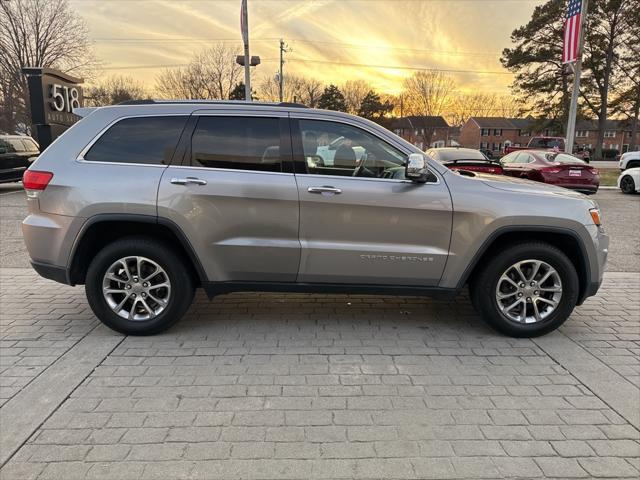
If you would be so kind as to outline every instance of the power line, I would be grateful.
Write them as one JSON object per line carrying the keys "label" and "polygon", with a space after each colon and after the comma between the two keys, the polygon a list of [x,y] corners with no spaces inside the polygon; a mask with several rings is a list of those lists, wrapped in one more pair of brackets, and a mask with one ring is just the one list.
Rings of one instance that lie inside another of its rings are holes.
{"label": "power line", "polygon": [[393,47],[378,45],[374,45],[356,44],[340,42],[322,41],[299,39],[288,39],[293,42],[297,42],[315,44],[319,44],[334,45],[343,47],[365,49],[373,49],[401,51],[405,51],[415,53],[423,53],[455,55],[472,55],[476,56],[483,55],[492,56],[501,55],[501,52],[476,52],[454,51],[441,51],[425,49],[421,49],[397,47]]}
{"label": "power line", "polygon": [[509,72],[494,71],[472,70],[444,69],[406,66],[400,66],[373,64],[367,64],[347,62],[326,61],[311,59],[304,59],[294,58],[288,60],[291,61],[306,63],[313,63],[328,64],[349,66],[369,68],[390,69],[420,71],[430,71],[446,73],[482,74],[505,75],[513,75]]}
{"label": "power line", "polygon": [[[375,45],[356,44],[343,42],[324,41],[296,38],[289,38],[288,41],[309,44],[333,45],[345,48],[364,49],[373,49],[399,51],[403,51],[415,53],[423,53],[453,55],[492,56],[500,55],[502,52],[482,52],[460,51],[445,51],[426,49],[421,49]],[[159,38],[141,38],[97,37],[93,40],[103,43],[188,43],[223,42],[240,43],[241,40],[234,38],[191,37]],[[252,39],[252,42],[269,42],[279,40],[275,37],[269,38],[262,38]]]}
{"label": "power line", "polygon": [[[417,3],[540,3],[540,0],[402,0],[406,2]],[[273,3],[292,2],[303,3],[299,0],[252,0],[252,3]],[[388,3],[389,0],[341,0],[341,2],[358,3],[379,3],[383,2]],[[111,4],[117,2],[124,3],[140,3],[155,2],[158,0],[109,0]],[[186,3],[214,3],[214,0],[181,0]],[[104,3],[104,0],[71,0],[80,3]],[[238,0],[215,0],[216,3],[236,3]],[[317,0],[308,0],[308,3],[313,3]]]}

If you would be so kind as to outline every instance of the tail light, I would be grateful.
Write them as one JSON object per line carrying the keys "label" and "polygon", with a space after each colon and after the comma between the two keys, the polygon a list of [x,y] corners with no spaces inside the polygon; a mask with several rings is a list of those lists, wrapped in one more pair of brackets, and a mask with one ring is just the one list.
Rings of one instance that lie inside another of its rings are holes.
{"label": "tail light", "polygon": [[587,170],[594,175],[598,175],[599,173],[598,169],[592,167],[588,167]]}
{"label": "tail light", "polygon": [[30,191],[42,191],[46,188],[53,177],[53,173],[44,171],[33,171],[28,168],[23,175],[23,186],[25,190]]}
{"label": "tail light", "polygon": [[541,169],[541,172],[545,173],[554,174],[560,173],[562,170],[561,168],[553,167],[546,167]]}

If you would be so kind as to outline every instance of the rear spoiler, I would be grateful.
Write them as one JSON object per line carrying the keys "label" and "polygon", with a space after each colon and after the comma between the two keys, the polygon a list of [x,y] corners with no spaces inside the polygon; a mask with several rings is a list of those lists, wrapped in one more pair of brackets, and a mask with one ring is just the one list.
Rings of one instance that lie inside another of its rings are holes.
{"label": "rear spoiler", "polygon": [[73,108],[73,112],[74,114],[83,118],[87,116],[94,111],[100,107],[80,107],[78,108]]}

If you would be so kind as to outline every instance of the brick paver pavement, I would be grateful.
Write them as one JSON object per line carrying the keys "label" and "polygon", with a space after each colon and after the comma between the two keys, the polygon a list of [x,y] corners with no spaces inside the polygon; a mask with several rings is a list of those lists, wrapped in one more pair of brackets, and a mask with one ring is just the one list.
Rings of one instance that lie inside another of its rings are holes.
{"label": "brick paver pavement", "polygon": [[[231,294],[209,301],[200,293],[187,318],[166,333],[152,337],[122,337],[99,325],[88,309],[83,291],[39,279],[30,269],[0,269],[0,395],[6,403],[0,410],[0,434],[15,422],[5,412],[31,408],[17,403],[32,400],[43,417],[4,441],[16,449],[0,472],[0,479],[37,479],[322,478],[637,478],[640,473],[640,434],[632,406],[639,405],[640,274],[607,274],[601,293],[578,308],[561,331],[535,340],[506,338],[485,327],[462,295],[453,302],[411,297],[281,294]],[[86,346],[104,346],[74,374],[73,363]],[[40,392],[49,385],[61,399],[50,405]],[[565,352],[577,352],[579,362],[566,357]],[[616,399],[618,387],[628,398]]]}

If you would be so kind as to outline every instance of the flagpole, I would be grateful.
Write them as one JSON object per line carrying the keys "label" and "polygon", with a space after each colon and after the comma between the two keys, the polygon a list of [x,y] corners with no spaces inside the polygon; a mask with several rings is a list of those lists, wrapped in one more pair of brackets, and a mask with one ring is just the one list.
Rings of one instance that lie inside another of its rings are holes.
{"label": "flagpole", "polygon": [[249,41],[248,13],[247,0],[242,0],[242,13],[241,11],[242,19],[242,34],[244,46],[244,58],[245,90],[245,101],[251,101],[250,68]]}
{"label": "flagpole", "polygon": [[565,152],[569,154],[573,153],[573,147],[574,143],[578,101],[580,86],[582,63],[582,54],[584,42],[584,25],[587,14],[588,0],[582,0],[580,23],[580,28],[578,50],[576,62],[572,65],[574,73],[574,79],[566,133]]}

